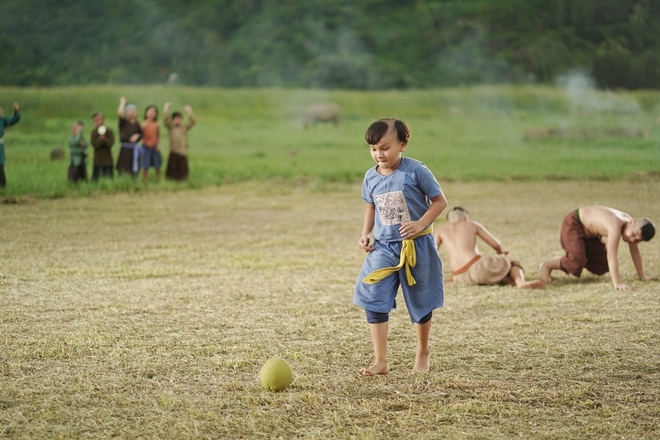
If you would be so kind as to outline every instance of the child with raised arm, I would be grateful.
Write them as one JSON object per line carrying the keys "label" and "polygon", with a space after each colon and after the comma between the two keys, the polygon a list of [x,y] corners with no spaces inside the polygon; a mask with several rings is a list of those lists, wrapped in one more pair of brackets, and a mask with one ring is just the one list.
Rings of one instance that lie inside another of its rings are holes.
{"label": "child with raised arm", "polygon": [[[563,220],[560,233],[561,246],[566,251],[565,255],[542,263],[539,268],[539,277],[547,283],[551,282],[551,270],[561,270],[579,277],[584,268],[597,275],[602,275],[609,271],[611,276],[613,287],[618,290],[630,290],[630,286],[621,282],[618,261],[618,248],[621,239],[628,244],[633,263],[640,279],[646,281],[654,279],[646,276],[644,272],[641,254],[638,246],[638,242],[651,240],[655,234],[655,227],[649,218],[643,218],[633,219],[629,214],[610,207],[597,206],[584,206],[568,213]],[[606,244],[602,241],[606,237]]]}
{"label": "child with raised arm", "polygon": [[170,152],[166,172],[166,178],[178,181],[183,181],[187,179],[189,174],[188,160],[187,158],[188,144],[187,133],[195,124],[196,120],[191,107],[187,105],[183,107],[188,115],[188,124],[182,125],[182,116],[180,112],[173,112],[170,117],[169,111],[171,103],[167,102],[164,106],[163,112],[164,114],[164,123],[169,132],[170,144]]}
{"label": "child with raised arm", "polygon": [[68,171],[68,180],[73,183],[76,183],[81,180],[87,182],[86,156],[87,158],[86,150],[88,146],[87,142],[84,137],[84,123],[81,121],[77,121],[72,126],[72,134],[68,140],[68,144],[70,151],[70,161]]}
{"label": "child with raised arm", "polygon": [[116,167],[120,175],[130,173],[135,179],[139,171],[139,142],[142,137],[142,130],[140,125],[137,121],[137,105],[129,102],[127,105],[125,97],[121,97],[118,110],[119,124],[119,131],[121,146]]}
{"label": "child with raised arm", "polygon": [[362,375],[369,376],[388,374],[387,346],[389,313],[396,307],[396,296],[400,285],[411,320],[415,324],[417,347],[413,372],[429,371],[429,340],[433,310],[443,306],[444,294],[442,264],[438,255],[432,233],[432,223],[447,205],[447,201],[435,177],[423,163],[401,155],[408,145],[410,130],[404,122],[390,117],[373,122],[367,129],[365,137],[376,165],[366,172],[362,188],[362,198],[367,204],[365,211],[361,236],[358,245],[367,255],[355,287],[353,303],[365,309],[375,356],[374,364],[361,370]]}
{"label": "child with raised arm", "polygon": [[14,103],[13,108],[14,112],[12,117],[5,117],[2,108],[0,108],[0,188],[6,188],[6,178],[4,170],[5,160],[5,154],[3,138],[4,138],[5,127],[14,125],[20,121],[20,108],[18,103]]}
{"label": "child with raised arm", "polygon": [[[501,242],[480,223],[470,220],[468,212],[463,207],[457,206],[451,209],[447,215],[448,223],[440,226],[434,235],[438,249],[443,243],[449,258],[452,271],[452,281],[463,284],[480,285],[509,284],[515,285],[520,288],[544,288],[544,283],[540,280],[525,281],[522,266],[517,262],[509,259],[508,252],[502,247]],[[478,252],[477,243],[478,236],[496,251],[498,255],[482,255]]]}

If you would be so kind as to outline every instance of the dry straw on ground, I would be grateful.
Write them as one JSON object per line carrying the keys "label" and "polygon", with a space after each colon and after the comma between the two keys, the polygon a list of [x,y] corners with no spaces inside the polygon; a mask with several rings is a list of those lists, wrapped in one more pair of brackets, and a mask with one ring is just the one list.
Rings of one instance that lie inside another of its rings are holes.
{"label": "dry straw on ground", "polygon": [[[0,438],[511,438],[657,438],[660,434],[660,358],[659,283],[638,282],[625,247],[620,252],[623,278],[634,286],[631,292],[614,292],[607,277],[584,276],[580,281],[561,277],[543,291],[523,291],[510,287],[464,287],[447,284],[446,307],[436,313],[432,335],[432,368],[428,374],[411,374],[415,339],[405,308],[392,313],[389,353],[392,371],[388,377],[362,378],[357,371],[373,359],[363,312],[351,305],[352,288],[364,255],[356,247],[363,209],[358,186],[344,187],[325,192],[274,184],[266,189],[250,184],[176,193],[104,196],[0,206]],[[607,204],[660,220],[659,182],[528,182],[522,183],[446,183],[443,187],[451,203],[465,206],[497,235],[534,278],[539,261],[559,254],[558,227],[564,214],[581,204]],[[295,383],[281,394],[264,391],[258,379],[261,364],[274,355],[288,359],[295,372]],[[660,274],[660,238],[641,246],[648,274]]]}

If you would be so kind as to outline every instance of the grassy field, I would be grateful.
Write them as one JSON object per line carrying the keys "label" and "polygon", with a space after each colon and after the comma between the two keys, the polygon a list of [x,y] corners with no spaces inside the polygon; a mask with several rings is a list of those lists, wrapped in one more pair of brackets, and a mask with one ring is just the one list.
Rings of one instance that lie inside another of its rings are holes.
{"label": "grassy field", "polygon": [[[190,134],[191,180],[184,185],[162,184],[150,190],[170,191],[182,188],[198,188],[247,180],[277,178],[321,182],[358,183],[371,162],[363,137],[367,125],[379,117],[395,116],[405,120],[412,126],[413,132],[408,154],[425,162],[442,180],[551,180],[584,179],[600,180],[657,178],[660,173],[660,133],[645,138],[638,135],[651,128],[660,111],[660,92],[617,93],[544,87],[484,87],[402,92],[315,91],[267,89],[261,90],[237,90],[154,87],[98,87],[23,89],[0,88],[1,105],[8,111],[15,100],[22,104],[23,120],[5,134],[8,186],[0,195],[48,198],[116,192],[143,192],[145,188],[129,179],[70,187],[66,180],[67,161],[50,162],[49,153],[53,147],[65,147],[73,120],[83,119],[91,127],[90,115],[99,109],[108,115],[107,124],[116,127],[116,106],[121,95],[139,103],[141,111],[149,103],[161,105],[170,100],[176,110],[190,103],[198,114],[199,124]],[[323,126],[304,131],[300,120],[308,103],[334,101],[344,108],[341,127]],[[525,141],[525,132],[543,133],[552,129],[561,136],[535,136]]]}
{"label": "grassy field", "polygon": [[[543,291],[523,291],[510,287],[469,287],[447,284],[445,307],[435,314],[431,342],[431,372],[411,374],[415,345],[414,331],[404,308],[393,312],[389,340],[390,376],[362,378],[358,369],[371,364],[372,351],[363,312],[351,304],[353,285],[364,256],[357,248],[363,208],[357,184],[326,184],[274,181],[267,186],[249,182],[176,192],[120,194],[50,200],[25,197],[22,204],[0,207],[0,437],[10,439],[55,438],[421,438],[657,438],[660,434],[660,334],[658,282],[639,282],[625,249],[621,249],[622,278],[634,287],[630,292],[613,291],[608,277],[583,276],[579,281],[560,275]],[[494,232],[534,278],[539,261],[559,254],[558,230],[563,214],[583,203],[601,203],[660,219],[659,181],[443,182],[450,205],[461,204]],[[257,379],[261,365],[275,354],[293,365],[295,382],[281,394],[264,390]],[[660,275],[660,249],[657,239],[640,246],[648,275]]]}

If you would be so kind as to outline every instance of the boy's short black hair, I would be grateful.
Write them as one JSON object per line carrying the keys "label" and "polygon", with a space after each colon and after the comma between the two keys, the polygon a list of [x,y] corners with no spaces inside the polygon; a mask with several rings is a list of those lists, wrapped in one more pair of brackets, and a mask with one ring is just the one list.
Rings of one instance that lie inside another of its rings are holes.
{"label": "boy's short black hair", "polygon": [[446,216],[447,220],[449,220],[449,218],[450,214],[454,211],[461,211],[469,215],[469,212],[464,208],[460,206],[456,206],[449,210]]}
{"label": "boy's short black hair", "polygon": [[159,110],[157,106],[155,105],[149,105],[145,108],[144,115],[144,119],[148,118],[147,117],[147,112],[150,108],[154,108],[155,112],[155,116],[154,121],[156,121],[158,120]]}
{"label": "boy's short black hair", "polygon": [[655,227],[651,221],[647,218],[645,218],[641,227],[641,231],[642,241],[649,241],[654,237],[655,233]]}
{"label": "boy's short black hair", "polygon": [[182,113],[178,111],[176,111],[172,113],[171,118],[173,119],[177,117],[182,117]]}
{"label": "boy's short black hair", "polygon": [[97,112],[92,115],[92,119],[93,119],[99,116],[103,117],[104,116],[103,113],[99,112]]}
{"label": "boy's short black hair", "polygon": [[78,120],[76,123],[84,127],[84,122],[82,120]]}
{"label": "boy's short black hair", "polygon": [[377,121],[376,121],[369,126],[365,134],[365,139],[368,144],[373,145],[377,144],[390,130],[394,131],[398,141],[408,143],[410,136],[410,130],[406,123],[394,118],[383,118]]}

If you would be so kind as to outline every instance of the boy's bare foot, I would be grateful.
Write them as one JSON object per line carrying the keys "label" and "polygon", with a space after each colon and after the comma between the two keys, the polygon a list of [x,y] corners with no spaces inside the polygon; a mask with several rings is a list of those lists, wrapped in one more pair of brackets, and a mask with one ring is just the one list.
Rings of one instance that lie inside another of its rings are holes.
{"label": "boy's bare foot", "polygon": [[429,372],[429,351],[425,352],[417,352],[415,360],[415,364],[413,368],[413,372]]}
{"label": "boy's bare foot", "polygon": [[370,376],[385,375],[390,372],[387,362],[376,362],[370,367],[361,369],[361,374],[364,376]]}
{"label": "boy's bare foot", "polygon": [[547,262],[544,262],[540,264],[538,271],[539,277],[542,281],[546,283],[551,283],[552,279],[550,275],[551,270],[548,265]]}
{"label": "boy's bare foot", "polygon": [[537,279],[539,280],[534,280],[526,281],[517,287],[522,288],[541,289],[545,288],[545,283],[543,280]]}

